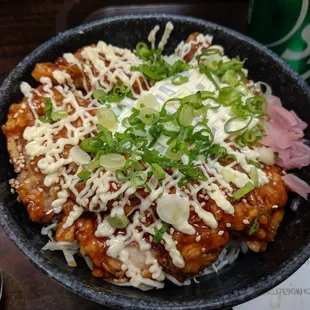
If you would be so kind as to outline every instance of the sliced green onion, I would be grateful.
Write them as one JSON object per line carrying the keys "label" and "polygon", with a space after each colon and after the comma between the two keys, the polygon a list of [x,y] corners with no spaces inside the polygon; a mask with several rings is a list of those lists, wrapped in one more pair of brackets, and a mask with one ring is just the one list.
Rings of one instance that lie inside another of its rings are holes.
{"label": "sliced green onion", "polygon": [[126,162],[126,161],[125,157],[119,154],[109,154],[105,155],[101,155],[100,158],[100,165],[106,169],[106,170],[110,170],[112,171],[121,169],[125,166]]}
{"label": "sliced green onion", "polygon": [[230,106],[240,101],[241,99],[241,94],[235,89],[232,87],[228,86],[220,89],[219,94],[219,99],[220,103],[224,106]]}
{"label": "sliced green onion", "polygon": [[192,67],[189,64],[184,61],[180,60],[177,60],[171,67],[169,71],[169,76],[173,76],[179,73],[186,71],[187,71]]}
{"label": "sliced green onion", "polygon": [[199,68],[200,72],[204,73],[207,77],[213,84],[216,90],[219,90],[220,88],[213,77],[210,71],[210,70],[206,64],[201,63],[200,65],[199,63]]}
{"label": "sliced green onion", "polygon": [[227,70],[231,70],[236,71],[241,70],[243,67],[244,61],[241,61],[237,59],[232,59],[232,60],[225,62],[222,63],[219,67],[216,72],[216,75],[221,76],[223,76]]}
{"label": "sliced green onion", "polygon": [[246,105],[241,102],[237,103],[232,106],[231,105],[231,110],[236,116],[241,117],[245,117],[249,115],[250,114]]}
{"label": "sliced green onion", "polygon": [[182,177],[178,183],[179,186],[181,187],[186,185],[186,183],[187,185],[189,181],[188,178],[184,177],[183,178]]}
{"label": "sliced green onion", "polygon": [[96,159],[94,160],[89,163],[83,165],[82,167],[86,170],[91,170],[96,169],[100,167],[100,160],[98,159]]}
{"label": "sliced green onion", "polygon": [[128,220],[126,216],[124,215],[119,215],[115,214],[115,215],[112,216],[112,215],[107,216],[107,219],[111,226],[113,226],[115,228],[121,229],[126,228],[128,224]]}
{"label": "sliced green onion", "polygon": [[143,165],[136,160],[130,158],[128,159],[127,160],[125,165],[125,169],[127,170],[140,171],[145,169]]}
{"label": "sliced green onion", "polygon": [[155,228],[155,234],[153,238],[153,242],[155,243],[159,243],[162,239],[164,234],[168,228],[170,226],[166,223],[163,223],[162,227],[159,229]]}
{"label": "sliced green onion", "polygon": [[261,115],[266,113],[268,106],[268,104],[266,98],[263,96],[257,96],[256,94],[256,96],[249,98],[246,101],[246,105],[250,113]]}
{"label": "sliced green onion", "polygon": [[112,133],[107,129],[103,126],[99,124],[97,126],[99,130],[99,134],[100,138],[103,142],[106,142],[110,148],[113,144],[113,142]]}
{"label": "sliced green onion", "polygon": [[157,164],[155,163],[151,165],[153,170],[154,176],[158,179],[164,179],[165,177],[165,171]]}
{"label": "sliced green onion", "polygon": [[128,175],[125,174],[123,170],[118,170],[115,172],[115,176],[118,181],[122,183],[126,182],[128,179]]}
{"label": "sliced green onion", "polygon": [[146,182],[147,178],[147,176],[144,172],[138,171],[140,172],[133,172],[130,177],[131,184],[135,187],[139,188],[144,186]]}
{"label": "sliced green onion", "polygon": [[187,76],[177,75],[173,77],[171,81],[172,84],[176,86],[182,85],[183,84],[189,81],[189,78]]}
{"label": "sliced green onion", "polygon": [[117,118],[113,111],[105,107],[101,107],[103,108],[99,108],[96,113],[98,119],[98,123],[108,129],[112,131],[115,131],[117,128]]}
{"label": "sliced green onion", "polygon": [[146,147],[146,146],[148,142],[147,138],[145,137],[141,137],[137,138],[134,142],[136,147],[138,148],[142,148]]}
{"label": "sliced green onion", "polygon": [[147,190],[150,194],[152,191],[152,190],[148,183],[146,182],[144,186]]}
{"label": "sliced green onion", "polygon": [[257,161],[249,160],[248,163],[259,169],[263,168],[262,167],[262,165],[258,162]]}
{"label": "sliced green onion", "polygon": [[239,83],[240,84],[235,87],[237,91],[238,90],[242,95],[247,96],[249,92],[248,86],[247,88],[246,84],[240,83]]}
{"label": "sliced green onion", "polygon": [[44,110],[45,116],[48,120],[49,119],[51,118],[51,114],[53,109],[53,105],[51,99],[51,98],[46,97],[45,99],[45,103]]}
{"label": "sliced green onion", "polygon": [[162,133],[164,128],[162,124],[158,124],[160,125],[154,125],[150,128],[149,132],[150,134],[153,138],[148,147],[150,148],[150,147],[154,146],[157,141]]}
{"label": "sliced green onion", "polygon": [[262,133],[255,127],[254,127],[251,129],[246,131],[243,135],[243,139],[245,143],[250,144],[255,142],[261,139],[262,137]]}
{"label": "sliced green onion", "polygon": [[156,81],[159,81],[164,79],[168,77],[168,75],[164,67],[153,65],[143,64],[139,66],[139,70],[145,75],[150,78]]}
{"label": "sliced green onion", "polygon": [[184,127],[188,127],[193,122],[194,116],[194,111],[193,107],[187,104],[185,104],[182,106],[181,107],[178,119],[179,124]]}
{"label": "sliced green onion", "polygon": [[52,111],[51,114],[51,118],[53,121],[57,121],[65,118],[68,117],[68,113],[64,110],[61,110],[57,111]]}
{"label": "sliced green onion", "polygon": [[235,86],[237,85],[239,81],[238,82],[238,77],[235,71],[233,70],[227,70],[222,77],[221,80],[222,83],[226,83],[230,85],[231,86]]}
{"label": "sliced green onion", "polygon": [[255,187],[259,186],[259,182],[258,173],[256,168],[251,168],[249,174],[250,177],[253,182]]}
{"label": "sliced green onion", "polygon": [[253,225],[249,231],[249,235],[251,235],[255,233],[259,228],[259,221],[258,223],[259,218],[265,214],[266,214],[266,212],[268,211],[264,210],[260,212],[254,220]]}
{"label": "sliced green onion", "polygon": [[82,170],[82,171],[78,173],[78,177],[83,181],[85,181],[91,176],[91,172],[87,170],[83,169],[85,170]]}
{"label": "sliced green onion", "polygon": [[163,133],[168,136],[170,136],[176,134],[180,131],[180,127],[175,118],[172,119],[167,121],[163,121],[163,123],[162,123],[164,127]]}
{"label": "sliced green onion", "polygon": [[180,160],[182,156],[186,153],[187,149],[186,145],[183,143],[180,144],[178,149],[177,150],[176,145],[174,142],[172,145],[171,143],[166,151],[165,156],[170,159],[179,160]]}
{"label": "sliced green onion", "polygon": [[225,123],[224,128],[225,132],[229,134],[232,133],[236,133],[245,130],[250,124],[253,118],[253,116],[249,115],[245,117],[243,117],[238,116],[230,119]]}
{"label": "sliced green onion", "polygon": [[134,141],[131,139],[122,139],[124,140],[120,140],[116,145],[115,149],[117,153],[119,153],[124,154],[122,153],[130,154],[132,152],[134,145]]}
{"label": "sliced green onion", "polygon": [[142,96],[140,96],[136,102],[135,107],[136,105],[137,109],[148,108],[155,109],[153,110],[158,110],[160,107],[160,105],[156,98],[153,94],[149,93]]}
{"label": "sliced green onion", "polygon": [[205,143],[211,145],[214,139],[213,133],[206,123],[198,122],[195,127],[190,126],[188,130],[188,137],[189,141],[194,142],[197,140],[200,140],[205,142]]}
{"label": "sliced green onion", "polygon": [[233,197],[233,198],[237,200],[241,198],[251,191],[252,189],[253,191],[254,185],[252,182],[248,182],[246,185],[232,193]]}
{"label": "sliced green onion", "polygon": [[93,97],[97,100],[101,102],[99,103],[104,103],[106,100],[107,95],[103,90],[99,89],[95,89],[93,92]]}
{"label": "sliced green onion", "polygon": [[87,138],[80,143],[82,144],[79,145],[82,150],[89,153],[95,153],[100,150],[103,146],[103,141],[99,139],[96,137],[92,138]]}
{"label": "sliced green onion", "polygon": [[213,55],[218,54],[220,54],[220,50],[216,48],[208,48],[208,49],[204,51],[199,55],[196,57],[199,61],[201,57]]}
{"label": "sliced green onion", "polygon": [[149,108],[144,108],[140,110],[140,116],[139,114],[140,119],[144,124],[148,125],[152,125],[158,121],[159,117],[159,112],[153,109]]}

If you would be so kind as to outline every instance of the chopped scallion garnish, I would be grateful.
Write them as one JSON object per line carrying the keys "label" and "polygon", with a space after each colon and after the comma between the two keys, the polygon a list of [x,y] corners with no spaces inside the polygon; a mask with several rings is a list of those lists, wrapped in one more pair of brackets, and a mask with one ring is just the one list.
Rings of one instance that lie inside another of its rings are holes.
{"label": "chopped scallion garnish", "polygon": [[233,198],[237,200],[241,198],[251,191],[254,187],[254,184],[252,182],[248,182],[246,185],[232,193],[233,197]]}

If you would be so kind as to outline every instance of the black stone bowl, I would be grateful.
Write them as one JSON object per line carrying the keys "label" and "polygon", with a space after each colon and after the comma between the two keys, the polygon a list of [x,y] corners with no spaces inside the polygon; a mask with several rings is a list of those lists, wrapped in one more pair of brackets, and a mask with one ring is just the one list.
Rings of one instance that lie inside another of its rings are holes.
{"label": "black stone bowl", "polygon": [[[0,140],[0,174],[2,183],[0,185],[0,223],[7,234],[29,260],[47,275],[69,290],[103,305],[124,309],[221,309],[234,306],[256,297],[277,285],[288,277],[300,267],[310,255],[310,206],[308,202],[294,195],[290,196],[284,220],[279,230],[275,241],[269,245],[266,252],[258,254],[250,252],[240,256],[233,265],[225,267],[220,273],[200,278],[200,283],[182,287],[167,284],[165,289],[143,292],[133,288],[119,287],[93,277],[83,261],[78,260],[79,268],[68,267],[61,253],[40,250],[48,240],[40,234],[41,226],[29,220],[24,207],[16,201],[16,197],[10,193],[7,180],[14,175],[7,156],[5,140],[1,133]],[[174,23],[175,29],[165,52],[171,53],[178,43],[192,33],[197,31],[214,35],[214,43],[223,45],[227,54],[231,57],[239,56],[247,59],[245,66],[249,71],[251,79],[265,81],[271,86],[275,94],[281,97],[284,106],[295,111],[305,122],[310,123],[310,90],[302,79],[274,54],[256,42],[236,32],[209,22],[187,17],[163,15],[137,15],[111,18],[81,26],[58,35],[38,48],[21,62],[13,71],[5,81],[0,92],[0,124],[5,123],[8,107],[22,98],[19,88],[21,81],[28,81],[32,86],[36,85],[31,76],[31,72],[37,62],[53,61],[65,52],[73,52],[83,46],[102,40],[121,47],[134,48],[138,41],[145,41],[150,30],[157,24],[163,29],[166,22],[170,21]],[[310,179],[310,167],[299,171],[299,175],[309,183]],[[293,203],[299,209],[294,213],[290,207]],[[309,127],[306,131],[306,138],[310,138]]]}

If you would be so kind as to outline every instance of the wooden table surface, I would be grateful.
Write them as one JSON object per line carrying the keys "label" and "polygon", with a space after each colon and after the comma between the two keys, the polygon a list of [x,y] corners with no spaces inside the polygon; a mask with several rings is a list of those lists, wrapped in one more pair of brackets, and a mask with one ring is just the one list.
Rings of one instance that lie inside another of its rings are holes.
{"label": "wooden table surface", "polygon": [[[59,26],[56,22],[58,18],[62,18],[71,4],[82,2],[78,0],[0,0],[0,85],[8,74],[17,64],[21,60],[36,47],[54,35]],[[54,309],[60,310],[81,309],[108,309],[78,296],[66,290],[37,270],[19,251],[8,239],[0,227],[0,267],[4,273],[4,297],[0,303],[0,309],[9,310],[37,310],[43,308],[47,310]],[[225,22],[226,25],[241,31],[246,21],[247,0],[229,1],[208,0],[201,3],[210,2],[210,10],[208,18],[221,24],[224,16],[231,16],[231,21]],[[212,19],[214,12],[218,12]],[[230,10],[235,7],[235,12]],[[156,2],[153,0],[145,2]],[[136,3],[144,1],[133,1]],[[165,1],[157,1],[163,3]]]}

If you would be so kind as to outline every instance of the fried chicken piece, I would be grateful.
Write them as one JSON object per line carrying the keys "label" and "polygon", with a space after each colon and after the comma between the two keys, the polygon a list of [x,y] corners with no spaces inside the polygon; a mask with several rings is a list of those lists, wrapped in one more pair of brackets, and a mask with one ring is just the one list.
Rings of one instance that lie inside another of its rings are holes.
{"label": "fried chicken piece", "polygon": [[[231,226],[231,230],[239,232],[242,231],[241,236],[246,241],[249,248],[255,252],[265,251],[267,246],[268,242],[273,241],[284,214],[284,207],[287,201],[287,189],[281,177],[282,170],[279,168],[274,166],[270,166],[264,169],[263,169],[268,176],[270,182],[260,187],[256,188],[240,200],[234,204],[235,212]],[[254,233],[252,228],[256,219],[258,224],[258,228]]]}
{"label": "fried chicken piece", "polygon": [[11,105],[8,114],[8,119],[6,123],[2,128],[3,131],[6,136],[8,151],[16,173],[19,173],[17,177],[14,181],[15,186],[14,188],[18,194],[20,199],[26,206],[31,220],[37,222],[44,222],[48,221],[53,217],[54,213],[50,208],[50,205],[54,198],[53,188],[47,188],[43,191],[44,184],[43,184],[45,176],[38,172],[36,168],[36,164],[37,160],[31,160],[25,153],[25,148],[26,142],[23,138],[22,135],[25,128],[33,124],[34,120],[31,110],[24,98],[21,103]]}
{"label": "fried chicken piece", "polygon": [[[26,206],[31,220],[37,222],[47,222],[55,215],[51,205],[56,198],[59,187],[56,183],[48,187],[44,186],[44,180],[46,175],[42,174],[38,169],[37,164],[41,157],[32,158],[27,155],[25,148],[28,142],[23,137],[25,128],[34,124],[35,119],[26,98],[24,98],[21,103],[11,105],[8,114],[7,122],[3,125],[2,129],[7,139],[7,146],[11,161],[14,167],[15,172],[19,174],[14,181],[14,189],[17,193],[22,203]],[[32,107],[39,116],[44,116],[44,111],[45,101],[44,96],[46,93],[41,84],[33,94]],[[63,97],[55,88],[51,88],[57,105],[61,105]],[[70,147],[66,145],[63,152],[60,156],[66,158],[70,150]],[[55,135],[55,139],[65,136],[67,132],[63,131]],[[82,107],[86,105],[85,99],[77,98]],[[79,119],[76,126],[78,126]]]}
{"label": "fried chicken piece", "polygon": [[[81,89],[88,90],[92,88],[91,82],[88,73],[83,71],[82,65],[87,63],[87,64],[91,69],[91,73],[96,77],[98,77],[100,73],[95,67],[95,66],[83,57],[82,54],[84,48],[80,48],[74,55],[81,65],[79,66],[73,63],[70,63],[63,57],[58,58],[54,63],[49,62],[45,63],[37,63],[32,73],[32,75],[36,81],[40,82],[41,77],[49,77],[54,85],[60,84],[55,78],[54,72],[57,70],[69,74],[74,84],[77,89]],[[132,88],[136,94],[140,94],[140,89],[147,90],[148,86],[143,78],[141,76],[133,83]],[[110,64],[110,61],[107,60],[104,54],[100,54],[100,58],[104,63],[107,68]],[[110,84],[111,88],[115,85],[109,80],[108,76],[105,76],[104,79],[105,83]],[[117,77],[118,82],[123,83],[122,78]],[[131,78],[131,74],[122,72],[130,78]],[[90,47],[96,47],[93,43]],[[111,71],[116,70],[112,68]]]}

